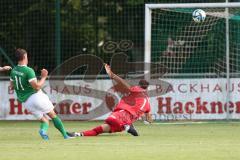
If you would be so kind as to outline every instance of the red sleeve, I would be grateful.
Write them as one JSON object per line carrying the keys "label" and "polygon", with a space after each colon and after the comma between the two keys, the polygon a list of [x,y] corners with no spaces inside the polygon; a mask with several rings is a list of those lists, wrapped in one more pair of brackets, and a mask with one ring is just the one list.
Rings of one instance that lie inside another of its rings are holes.
{"label": "red sleeve", "polygon": [[149,101],[148,101],[145,107],[145,113],[149,113],[151,110],[150,106]]}
{"label": "red sleeve", "polygon": [[145,112],[145,113],[149,113],[151,111],[150,108],[151,107],[148,107]]}

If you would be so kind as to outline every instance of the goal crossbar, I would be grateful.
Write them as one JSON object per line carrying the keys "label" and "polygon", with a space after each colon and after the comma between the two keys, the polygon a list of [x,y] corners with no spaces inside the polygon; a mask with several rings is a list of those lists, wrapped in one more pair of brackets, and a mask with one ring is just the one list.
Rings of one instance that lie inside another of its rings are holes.
{"label": "goal crossbar", "polygon": [[[151,18],[152,11],[153,9],[170,8],[235,8],[240,7],[240,2],[228,2],[226,3],[184,3],[178,4],[180,3],[162,4],[145,4],[145,40],[144,45],[145,43],[144,50],[144,56],[145,68],[144,66],[145,73],[148,73],[152,71],[150,71],[151,55],[151,31],[152,21],[151,23],[152,17]],[[145,74],[145,79],[150,79],[150,74]],[[228,22],[228,18],[226,16],[226,18]]]}
{"label": "goal crossbar", "polygon": [[[149,64],[151,63],[151,39],[152,19],[152,10],[156,9],[160,9],[187,8],[225,8],[225,16],[222,18],[226,18],[226,61],[227,69],[226,73],[227,75],[226,77],[228,85],[228,87],[230,83],[229,70],[229,20],[228,22],[229,16],[229,12],[228,8],[240,8],[240,3],[238,2],[227,2],[225,3],[190,3],[172,4],[174,3],[168,4],[145,4],[145,47],[144,56],[145,68],[145,72],[151,72],[151,68]],[[146,74],[149,75],[144,77],[148,79],[152,78],[149,76],[151,74]],[[227,95],[227,102],[230,98],[228,92]],[[227,106],[227,110],[229,109]],[[227,119],[229,118],[228,116]]]}
{"label": "goal crossbar", "polygon": [[146,7],[150,9],[163,8],[198,8],[196,7],[201,8],[233,8],[240,7],[240,2],[231,2],[227,3],[180,3],[182,4],[177,3],[173,4],[174,3],[168,4],[145,4],[145,8]]}

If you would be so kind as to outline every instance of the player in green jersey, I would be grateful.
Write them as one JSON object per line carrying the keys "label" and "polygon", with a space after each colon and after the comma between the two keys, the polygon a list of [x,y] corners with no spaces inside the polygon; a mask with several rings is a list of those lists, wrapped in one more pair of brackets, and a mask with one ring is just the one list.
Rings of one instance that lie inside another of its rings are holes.
{"label": "player in green jersey", "polygon": [[0,67],[0,71],[7,71],[11,69],[13,69],[9,66],[3,66],[5,67]]}
{"label": "player in green jersey", "polygon": [[27,66],[28,62],[27,52],[23,49],[17,49],[16,52],[16,60],[18,61],[18,65],[13,68],[10,75],[10,82],[11,87],[13,87],[17,95],[18,100],[22,103],[25,108],[33,114],[36,118],[40,120],[41,123],[39,133],[41,137],[45,140],[49,139],[47,132],[49,125],[49,121],[47,115],[51,118],[53,122],[55,127],[59,130],[65,139],[71,138],[66,133],[66,131],[63,124],[61,120],[56,114],[53,109],[54,109],[54,107],[47,95],[42,92],[41,89],[48,75],[48,71],[46,69],[42,69],[41,72],[41,79],[37,80],[35,73],[33,69]]}

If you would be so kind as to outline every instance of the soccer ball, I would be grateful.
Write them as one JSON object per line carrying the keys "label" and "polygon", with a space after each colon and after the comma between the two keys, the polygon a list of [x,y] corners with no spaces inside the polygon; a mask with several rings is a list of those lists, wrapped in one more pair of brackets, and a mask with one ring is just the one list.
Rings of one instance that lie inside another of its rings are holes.
{"label": "soccer ball", "polygon": [[195,12],[192,13],[192,17],[195,22],[200,23],[198,22],[203,22],[205,20],[206,16],[205,10],[204,12],[202,9],[197,9],[193,11]]}

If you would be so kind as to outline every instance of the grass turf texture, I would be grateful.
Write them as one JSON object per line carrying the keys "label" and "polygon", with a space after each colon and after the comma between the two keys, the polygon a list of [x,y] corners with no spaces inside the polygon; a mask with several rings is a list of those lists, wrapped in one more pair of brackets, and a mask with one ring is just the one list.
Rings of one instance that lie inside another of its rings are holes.
{"label": "grass turf texture", "polygon": [[[41,160],[45,159],[54,160],[76,160],[76,159],[91,160],[157,160],[161,159],[166,160],[225,160],[229,159],[235,160],[240,160],[240,122],[231,122],[209,123],[197,124],[199,123],[187,124],[159,123],[151,125],[145,125],[139,122],[135,125],[141,136],[135,137],[129,135],[125,133],[110,134],[106,134],[95,137],[81,137],[74,139],[64,140],[53,126],[52,122],[49,131],[50,141],[43,141],[38,134],[38,130],[39,122],[0,121],[0,160]],[[68,131],[74,131],[88,129],[100,124],[102,122],[65,122],[64,124]]]}

